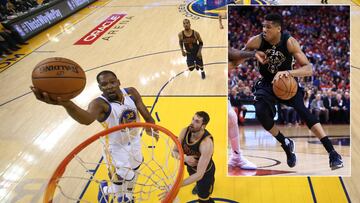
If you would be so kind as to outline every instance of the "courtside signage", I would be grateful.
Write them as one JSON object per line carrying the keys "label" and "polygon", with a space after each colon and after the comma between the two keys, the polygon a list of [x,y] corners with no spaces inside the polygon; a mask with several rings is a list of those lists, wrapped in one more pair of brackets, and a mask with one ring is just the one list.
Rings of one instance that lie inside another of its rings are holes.
{"label": "courtside signage", "polygon": [[124,17],[127,15],[125,14],[111,14],[113,15],[109,16],[106,20],[101,23],[96,27],[84,36],[81,39],[74,43],[76,45],[90,45],[93,43],[108,30],[119,21]]}

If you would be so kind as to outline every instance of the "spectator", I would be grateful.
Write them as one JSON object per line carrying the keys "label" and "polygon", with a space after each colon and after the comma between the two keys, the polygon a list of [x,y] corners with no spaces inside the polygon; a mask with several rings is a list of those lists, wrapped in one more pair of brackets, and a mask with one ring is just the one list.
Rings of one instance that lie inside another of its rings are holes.
{"label": "spectator", "polygon": [[349,92],[345,92],[344,95],[344,103],[345,119],[345,123],[350,124],[350,96]]}
{"label": "spectator", "polygon": [[345,104],[342,98],[342,95],[340,94],[336,94],[336,98],[334,103],[333,104],[333,108],[332,108],[334,111],[333,119],[334,123],[338,124],[340,123],[344,123],[346,119],[345,116],[345,108],[346,110]]}
{"label": "spectator", "polygon": [[319,121],[320,119],[320,117],[323,116],[324,118],[324,123],[327,123],[329,118],[329,111],[325,108],[322,100],[321,99],[321,95],[319,94],[317,94],[315,98],[311,103],[311,107],[310,108],[312,113],[316,116]]}

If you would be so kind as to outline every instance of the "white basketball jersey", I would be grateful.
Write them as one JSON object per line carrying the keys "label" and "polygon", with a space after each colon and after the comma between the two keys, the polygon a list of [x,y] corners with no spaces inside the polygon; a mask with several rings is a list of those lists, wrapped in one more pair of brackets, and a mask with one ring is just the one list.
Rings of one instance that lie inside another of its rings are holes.
{"label": "white basketball jersey", "polygon": [[[140,120],[139,114],[137,110],[136,106],[133,100],[130,96],[125,89],[121,88],[124,98],[123,104],[117,101],[113,102],[114,101],[108,101],[105,97],[101,96],[99,97],[109,104],[110,108],[110,112],[107,116],[106,120],[101,123],[107,129],[116,126],[120,124],[135,122],[139,122]],[[123,130],[114,132],[109,135],[109,147],[111,148],[117,145],[130,145],[130,143],[140,141],[140,131],[134,127],[132,130],[125,129]]]}

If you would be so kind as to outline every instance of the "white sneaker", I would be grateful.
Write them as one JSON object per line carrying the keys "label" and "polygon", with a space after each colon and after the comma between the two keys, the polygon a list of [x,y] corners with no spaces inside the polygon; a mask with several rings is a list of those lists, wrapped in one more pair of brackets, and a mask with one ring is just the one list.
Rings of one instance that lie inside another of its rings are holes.
{"label": "white sneaker", "polygon": [[228,164],[231,166],[235,167],[239,167],[244,170],[256,170],[257,168],[257,166],[248,160],[244,157],[242,156],[238,157],[234,156],[231,156],[231,157]]}
{"label": "white sneaker", "polygon": [[239,164],[240,168],[246,170],[256,170],[257,168],[257,166],[253,163],[249,161],[249,160],[242,156],[240,161]]}

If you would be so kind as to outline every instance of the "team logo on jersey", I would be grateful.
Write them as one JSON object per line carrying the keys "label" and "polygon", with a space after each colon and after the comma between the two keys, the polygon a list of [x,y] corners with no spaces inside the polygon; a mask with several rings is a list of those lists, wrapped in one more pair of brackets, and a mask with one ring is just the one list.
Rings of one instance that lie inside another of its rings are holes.
{"label": "team logo on jersey", "polygon": [[267,70],[273,74],[277,73],[278,69],[286,59],[283,53],[275,49],[267,49],[265,52],[269,61],[267,65]]}
{"label": "team logo on jersey", "polygon": [[124,110],[120,116],[119,120],[119,124],[123,124],[128,123],[136,122],[137,112],[132,109],[128,109]]}
{"label": "team logo on jersey", "polygon": [[[231,3],[235,3],[240,4],[241,0],[195,0],[191,1],[184,1],[184,4],[180,5],[179,10],[181,12],[183,12],[186,17],[194,19],[198,19],[199,17],[218,18],[219,13],[224,12],[226,12],[226,6]],[[251,0],[248,2],[246,2],[246,4],[255,5],[268,5],[269,3],[265,0]]]}

